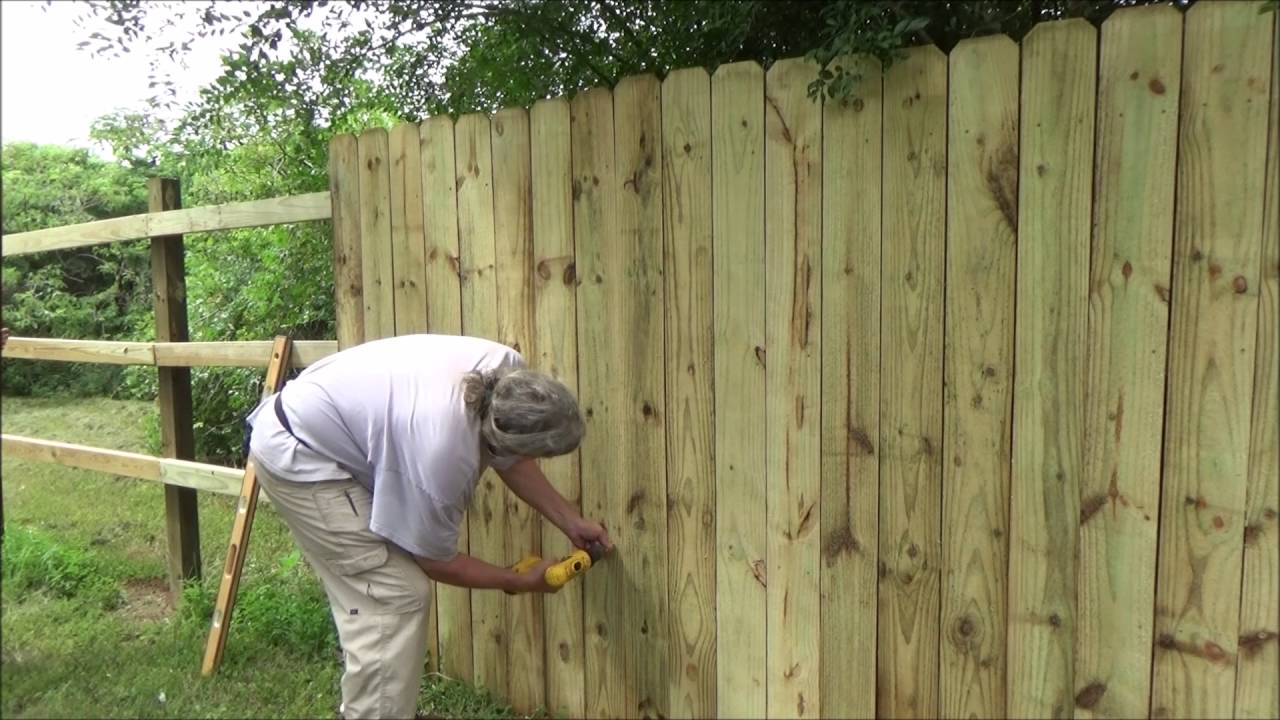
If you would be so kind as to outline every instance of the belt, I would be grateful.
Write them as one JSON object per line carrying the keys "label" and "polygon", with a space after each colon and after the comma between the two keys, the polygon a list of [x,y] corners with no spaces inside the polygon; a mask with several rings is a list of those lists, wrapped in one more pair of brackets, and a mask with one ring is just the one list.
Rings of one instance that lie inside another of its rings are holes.
{"label": "belt", "polygon": [[282,393],[277,393],[273,404],[275,415],[282,426],[288,434],[300,443],[309,449],[314,450],[310,445],[295,434],[284,410],[282,402]]}

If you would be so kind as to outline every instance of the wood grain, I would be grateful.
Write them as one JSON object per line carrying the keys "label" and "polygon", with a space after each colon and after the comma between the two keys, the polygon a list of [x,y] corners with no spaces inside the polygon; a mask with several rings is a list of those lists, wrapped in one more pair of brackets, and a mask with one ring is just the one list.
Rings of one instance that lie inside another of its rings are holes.
{"label": "wood grain", "polygon": [[757,718],[766,716],[766,601],[767,565],[765,445],[765,228],[764,71],[754,61],[719,66],[712,79],[713,247],[715,408],[716,588],[717,605],[716,620],[716,695],[719,714],[724,717]]}
{"label": "wood grain", "polygon": [[715,496],[713,384],[712,247],[711,101],[709,76],[702,68],[672,72],[662,83],[662,159],[664,199],[666,360],[667,540],[669,547],[670,666],[673,670],[668,711],[672,717],[711,717],[716,714],[715,675]]}
{"label": "wood grain", "polygon": [[1088,388],[1084,431],[1085,461],[1081,484],[1074,695],[1077,717],[1147,717],[1149,705],[1152,633],[1149,613],[1135,611],[1152,607],[1154,601],[1157,522],[1169,308],[1167,296],[1171,272],[1173,213],[1182,28],[1181,14],[1175,8],[1155,6],[1118,11],[1103,24],[1098,96],[1094,222],[1088,320]]}
{"label": "wood grain", "polygon": [[[493,157],[493,207],[495,240],[498,340],[520,352],[529,363],[536,356],[534,316],[534,265],[530,129],[528,112],[519,108],[502,110],[491,120],[491,141]],[[508,682],[507,698],[517,711],[531,712],[545,704],[543,613],[543,599],[536,593],[504,597],[507,646]],[[504,486],[506,559],[512,563],[531,554],[541,556],[541,516]]]}
{"label": "wood grain", "polygon": [[1253,6],[1231,3],[1194,4],[1185,17],[1185,24],[1175,230],[1172,324],[1156,602],[1152,715],[1156,717],[1201,717],[1220,714],[1234,705],[1240,626],[1242,563],[1256,348],[1266,153],[1270,57],[1272,28]]}
{"label": "wood grain", "polygon": [[[583,514],[604,523],[617,547],[626,547],[628,526],[613,508],[626,502],[619,470],[626,460],[622,445],[625,409],[618,397],[628,389],[618,380],[624,376],[620,350],[612,350],[624,327],[618,315],[618,302],[625,302],[625,289],[619,288],[621,269],[617,236],[617,193],[613,182],[615,162],[613,97],[607,89],[595,88],[576,95],[571,101],[572,195],[577,276],[580,280],[576,302],[578,338],[579,398],[587,430],[580,450]],[[623,580],[626,562],[619,553],[591,571],[589,582],[584,582],[585,717],[636,716],[638,712],[627,705],[625,693],[630,681],[627,675]]]}
{"label": "wood grain", "polygon": [[821,430],[821,632],[820,649],[821,717],[873,717],[876,673],[876,616],[879,467],[880,367],[881,188],[878,183],[867,184],[864,179],[881,177],[882,70],[878,60],[861,57],[840,59],[834,64],[861,75],[855,96],[825,103],[823,121],[822,205],[823,221],[821,352],[822,357]]}
{"label": "wood grain", "polygon": [[612,473],[617,492],[611,494],[612,509],[628,551],[615,557],[624,568],[624,637],[627,667],[626,705],[620,710],[642,717],[669,717],[669,649],[667,511],[665,432],[667,417],[664,388],[663,259],[663,219],[660,85],[653,75],[624,78],[614,90],[614,128],[615,160],[612,192],[616,193],[617,233],[601,273],[613,323],[606,354],[615,365],[610,413],[611,443],[618,445],[619,461]]}
{"label": "wood grain", "polygon": [[401,335],[425,332],[427,327],[424,212],[419,126],[405,123],[392,128],[389,135],[390,183],[390,220],[392,263],[392,280],[395,310],[394,322],[395,334]]}
{"label": "wood grain", "polygon": [[[530,114],[532,145],[533,247],[536,266],[533,279],[535,340],[533,357],[527,358],[533,365],[562,381],[576,394],[578,383],[578,353],[576,291],[579,282],[575,263],[569,102],[561,99],[536,103]],[[575,582],[544,600],[546,659],[546,704],[549,712],[564,717],[584,717],[585,687],[583,620],[583,582]],[[581,511],[582,489],[578,453],[542,461],[543,472],[558,491]],[[542,548],[546,557],[563,557],[573,550],[572,544],[552,522],[542,522]]]}
{"label": "wood grain", "polygon": [[912,49],[906,58],[890,66],[884,80],[883,203],[882,307],[879,566],[877,714],[892,717],[936,717],[938,713],[938,626],[941,554],[940,537],[943,350],[943,284],[945,268],[947,59],[934,47]]}
{"label": "wood grain", "polygon": [[394,275],[391,239],[391,221],[389,140],[387,130],[377,128],[364,131],[358,137],[357,144],[360,178],[360,201],[362,288],[365,340],[392,337],[395,333],[395,313],[393,279]]}
{"label": "wood grain", "polygon": [[[455,150],[462,304],[462,332],[469,336],[497,340],[499,336],[495,267],[496,263],[492,177],[491,122],[487,116],[473,114],[460,117],[455,126]],[[473,653],[475,668],[474,682],[499,695],[508,691],[509,675],[504,595],[491,592],[473,592],[471,596]],[[492,470],[487,470],[478,481],[473,495],[468,524],[470,554],[493,564],[508,565],[520,559],[507,557],[505,508],[508,489]]]}
{"label": "wood grain", "polygon": [[[186,302],[185,253],[183,235],[152,236],[150,257],[156,340],[163,342],[184,342],[189,340],[188,315]],[[185,581],[200,578],[202,570],[197,498],[192,489],[173,486],[165,486],[165,508],[169,581],[172,597],[177,598]],[[192,460],[195,454],[191,376],[189,368],[164,367],[157,370],[157,395],[162,453],[165,457]],[[151,177],[147,183],[149,211],[172,211],[182,206],[178,180]]]}
{"label": "wood grain", "polygon": [[209,491],[229,495],[239,495],[243,471],[237,469],[180,460],[161,458],[141,454],[4,434],[2,438],[2,450],[5,458],[47,463],[138,479],[163,482],[179,487]]}
{"label": "wood grain", "polygon": [[1022,65],[1021,143],[1013,454],[1010,532],[1008,713],[1018,716],[1066,716],[1074,705],[1073,676],[1076,615],[1075,561],[1083,455],[1083,425],[1086,340],[1096,74],[1096,30],[1083,19],[1040,24],[1023,41]]}
{"label": "wood grain", "polygon": [[819,626],[812,621],[820,612],[820,451],[821,411],[822,121],[822,108],[808,99],[805,88],[817,70],[815,65],[795,58],[776,62],[766,74],[765,119],[766,183],[766,373],[768,414],[766,443],[768,560],[768,656],[767,693],[769,717],[815,717],[819,709]]}
{"label": "wood grain", "polygon": [[303,222],[328,219],[332,217],[330,193],[326,191],[301,195],[183,209],[152,210],[148,213],[14,234],[5,235],[0,243],[4,257],[61,249],[67,249],[160,236]]}
{"label": "wood grain", "polygon": [[333,265],[335,300],[335,324],[337,340],[340,348],[344,349],[361,343],[364,339],[363,288],[363,270],[361,256],[360,177],[357,141],[355,135],[341,134],[334,136],[329,144],[329,193],[332,199]]}
{"label": "wood grain", "polygon": [[1243,578],[1235,698],[1236,718],[1280,718],[1280,636],[1280,529],[1276,515],[1280,512],[1280,415],[1280,56],[1276,52],[1279,35],[1273,37],[1269,132],[1264,201],[1263,251],[1259,292],[1258,322],[1244,534]]}
{"label": "wood grain", "polygon": [[1009,483],[1011,456],[1014,302],[1017,249],[1019,48],[1009,37],[1000,35],[961,42],[950,55],[948,144],[945,357],[942,538],[943,566],[941,623],[940,710],[944,717],[1005,717]]}
{"label": "wood grain", "polygon": [[[462,330],[461,280],[457,205],[454,124],[450,117],[432,117],[419,125],[419,132],[424,212],[426,307],[427,332],[440,334],[460,334]],[[471,682],[474,666],[471,621],[471,593],[468,589],[434,582],[435,589],[439,667],[446,675]],[[459,551],[468,553],[470,513],[459,527]]]}

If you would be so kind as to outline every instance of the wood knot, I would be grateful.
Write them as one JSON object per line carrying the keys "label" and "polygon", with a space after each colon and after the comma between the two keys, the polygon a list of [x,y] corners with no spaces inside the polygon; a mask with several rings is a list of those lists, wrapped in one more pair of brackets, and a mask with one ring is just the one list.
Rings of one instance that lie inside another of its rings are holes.
{"label": "wood knot", "polygon": [[1162,95],[1166,93],[1166,88],[1163,82],[1158,78],[1153,77],[1148,84],[1149,89],[1153,94]]}
{"label": "wood knot", "polygon": [[996,374],[996,369],[992,366],[989,365],[983,368],[983,375],[988,378],[993,378]]}
{"label": "wood knot", "polygon": [[654,410],[650,403],[646,402],[642,406],[642,414],[647,418],[652,418],[655,414]]}
{"label": "wood knot", "polygon": [[1057,613],[1053,613],[1049,615],[1048,621],[1051,626],[1055,628],[1061,628],[1062,623],[1061,617]]}
{"label": "wood knot", "polygon": [[551,272],[548,261],[544,259],[537,263],[536,268],[537,275],[543,280],[549,280],[551,277]]}
{"label": "wood knot", "polygon": [[562,662],[568,662],[570,658],[570,648],[567,642],[561,641],[558,646],[558,653]]}
{"label": "wood knot", "polygon": [[1107,688],[1105,684],[1097,681],[1094,681],[1083,688],[1078,692],[1075,698],[1075,702],[1077,706],[1083,709],[1090,709],[1097,705],[1097,704],[1105,693]]}
{"label": "wood knot", "polygon": [[683,151],[687,154],[691,153],[692,148],[691,144],[687,143],[686,142],[683,146]]}
{"label": "wood knot", "polygon": [[962,616],[959,620],[957,626],[957,631],[961,637],[968,638],[974,634],[976,628],[972,619],[967,616]]}
{"label": "wood knot", "polygon": [[1172,634],[1168,633],[1163,633],[1156,639],[1156,646],[1165,650],[1171,650],[1177,647],[1176,641]]}
{"label": "wood knot", "polygon": [[1139,71],[1135,70],[1129,75],[1129,80],[1136,80],[1140,77]]}
{"label": "wood knot", "polygon": [[865,106],[864,101],[860,98],[855,98],[852,103],[851,106],[854,112],[862,112]]}
{"label": "wood knot", "polygon": [[562,279],[564,284],[568,286],[572,286],[576,284],[576,267],[575,263],[571,262],[566,265],[566,266],[563,272]]}
{"label": "wood knot", "polygon": [[629,514],[634,513],[640,506],[646,496],[646,491],[643,489],[637,489],[630,497],[626,506],[626,512]]}
{"label": "wood knot", "polygon": [[1238,275],[1234,278],[1233,285],[1233,289],[1236,294],[1242,294],[1246,292],[1248,288],[1247,280],[1242,275]]}
{"label": "wood knot", "polygon": [[1042,177],[1046,175],[1048,171],[1048,167],[1045,163],[1041,163],[1036,165],[1036,172],[1038,176]]}
{"label": "wood knot", "polygon": [[1133,269],[1131,262],[1126,261],[1122,268],[1122,276],[1127,282],[1132,275]]}

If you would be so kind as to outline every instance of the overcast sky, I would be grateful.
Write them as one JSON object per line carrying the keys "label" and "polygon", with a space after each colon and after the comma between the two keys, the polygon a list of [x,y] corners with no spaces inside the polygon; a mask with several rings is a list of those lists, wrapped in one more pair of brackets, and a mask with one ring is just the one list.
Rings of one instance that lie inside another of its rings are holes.
{"label": "overcast sky", "polygon": [[[74,20],[84,10],[82,2],[60,1],[46,7],[43,2],[27,0],[2,0],[0,8],[0,142],[25,141],[89,146],[88,132],[94,119],[118,109],[142,109],[152,92],[149,87],[147,54],[136,50],[117,58],[96,58],[75,46],[93,31],[75,27]],[[197,89],[218,75],[220,48],[235,45],[236,37],[222,37],[195,46],[187,59],[188,67],[177,75],[180,97],[191,98]]]}

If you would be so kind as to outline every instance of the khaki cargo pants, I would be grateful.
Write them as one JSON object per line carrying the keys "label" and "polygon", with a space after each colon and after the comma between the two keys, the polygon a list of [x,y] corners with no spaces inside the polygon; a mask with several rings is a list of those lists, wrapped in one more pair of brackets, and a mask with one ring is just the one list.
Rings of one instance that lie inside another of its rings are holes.
{"label": "khaki cargo pants", "polygon": [[346,668],[341,680],[342,718],[414,718],[427,650],[428,611],[432,602],[428,577],[409,554],[369,531],[372,494],[355,480],[298,483],[274,477],[255,462],[260,485],[285,522],[326,590],[344,653]]}

